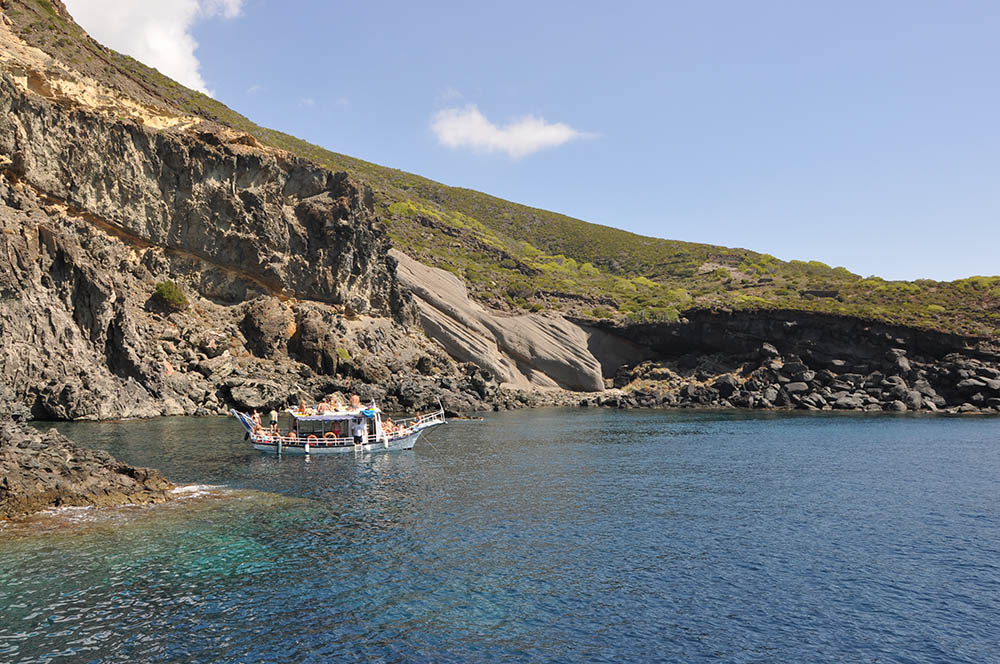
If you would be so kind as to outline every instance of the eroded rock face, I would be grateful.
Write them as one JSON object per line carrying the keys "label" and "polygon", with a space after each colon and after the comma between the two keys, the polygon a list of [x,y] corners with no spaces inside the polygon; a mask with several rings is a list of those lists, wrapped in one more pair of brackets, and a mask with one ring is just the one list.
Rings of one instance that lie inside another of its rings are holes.
{"label": "eroded rock face", "polygon": [[421,322],[426,333],[443,345],[452,356],[459,360],[472,362],[494,374],[504,382],[517,387],[555,387],[579,391],[597,391],[605,389],[600,365],[588,348],[589,336],[583,329],[558,315],[529,314],[517,316],[506,316],[489,310],[469,298],[464,282],[443,270],[423,265],[398,250],[393,250],[391,255],[397,259],[399,279],[415,294]]}
{"label": "eroded rock face", "polygon": [[174,486],[156,470],[131,466],[118,461],[106,452],[82,448],[52,429],[45,433],[9,421],[0,423],[0,519],[13,518],[52,507],[69,506],[112,506],[126,504],[158,503],[168,500]]}
{"label": "eroded rock face", "polygon": [[10,171],[43,195],[60,202],[138,243],[147,243],[200,259],[218,272],[235,274],[250,288],[336,304],[361,301],[367,313],[405,318],[405,305],[385,257],[389,242],[374,216],[372,192],[351,182],[346,174],[330,172],[301,159],[242,143],[234,133],[220,130],[186,131],[159,131],[135,122],[65,107],[23,90],[8,73],[0,73],[0,154],[10,155]]}
{"label": "eroded rock face", "polygon": [[288,340],[295,332],[295,318],[290,308],[274,297],[264,296],[250,303],[246,314],[240,322],[240,328],[252,353],[258,357],[265,358],[279,357],[287,353]]}
{"label": "eroded rock face", "polygon": [[[374,216],[371,193],[347,178],[262,146],[233,131],[214,127],[142,122],[77,103],[45,84],[46,71],[15,72],[9,60],[0,61],[0,406],[18,419],[99,419],[216,413],[253,398],[232,388],[232,381],[272,381],[289,399],[299,392],[320,395],[338,366],[338,350],[351,357],[358,337],[344,328],[337,337],[321,327],[343,316],[346,310],[400,327],[379,357],[349,368],[359,380],[391,374],[385,364],[394,357],[405,356],[404,369],[420,375],[412,365],[431,352],[429,341],[413,344],[404,328],[413,318],[412,305],[398,286],[383,227]],[[168,279],[178,282],[192,304],[182,312],[164,311],[151,297],[155,283]],[[309,309],[319,320],[300,313],[298,307]],[[306,334],[297,333],[301,318]]]}

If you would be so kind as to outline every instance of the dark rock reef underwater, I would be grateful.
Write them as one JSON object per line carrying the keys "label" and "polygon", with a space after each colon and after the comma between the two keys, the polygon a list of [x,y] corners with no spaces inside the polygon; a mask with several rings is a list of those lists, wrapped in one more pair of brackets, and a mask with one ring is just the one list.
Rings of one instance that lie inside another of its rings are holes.
{"label": "dark rock reef underwater", "polygon": [[81,448],[54,430],[43,433],[28,426],[7,421],[0,423],[0,519],[9,519],[53,507],[76,506],[115,506],[125,504],[143,504],[164,502],[169,499],[174,486],[156,470],[131,466],[118,461],[106,452]]}

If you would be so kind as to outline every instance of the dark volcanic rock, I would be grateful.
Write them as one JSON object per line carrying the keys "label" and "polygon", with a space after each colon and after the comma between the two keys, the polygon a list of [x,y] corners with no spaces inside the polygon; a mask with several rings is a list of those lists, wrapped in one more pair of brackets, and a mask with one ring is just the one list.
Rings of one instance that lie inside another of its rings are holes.
{"label": "dark volcanic rock", "polygon": [[291,311],[276,297],[263,297],[251,303],[239,327],[246,338],[247,346],[256,356],[263,358],[272,358],[286,353],[288,340],[295,328],[294,317]]}
{"label": "dark volcanic rock", "polygon": [[[332,375],[336,374],[340,358],[338,352],[338,339],[332,332],[333,322],[317,309],[302,308],[297,318],[295,333],[289,343],[290,351],[319,374]],[[425,356],[421,359],[431,360]]]}
{"label": "dark volcanic rock", "polygon": [[65,506],[111,506],[129,503],[155,503],[167,500],[174,486],[156,470],[131,466],[118,461],[106,452],[82,448],[52,429],[44,434],[28,426],[9,422],[0,422],[0,519],[16,517],[52,507]]}
{"label": "dark volcanic rock", "polygon": [[232,403],[241,410],[248,411],[255,409],[261,410],[280,407],[289,403],[299,395],[290,391],[288,387],[270,380],[231,381],[230,394]]}

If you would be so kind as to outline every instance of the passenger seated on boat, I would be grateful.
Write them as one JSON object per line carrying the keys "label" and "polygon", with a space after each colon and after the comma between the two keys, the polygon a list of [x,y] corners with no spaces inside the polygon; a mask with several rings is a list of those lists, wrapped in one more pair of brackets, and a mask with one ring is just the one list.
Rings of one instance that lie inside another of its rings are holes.
{"label": "passenger seated on boat", "polygon": [[393,433],[397,430],[397,426],[391,419],[387,418],[383,423],[383,428],[385,433],[389,434]]}
{"label": "passenger seated on boat", "polygon": [[350,398],[350,408],[353,410],[361,410],[361,403],[360,396],[356,394],[352,394]]}

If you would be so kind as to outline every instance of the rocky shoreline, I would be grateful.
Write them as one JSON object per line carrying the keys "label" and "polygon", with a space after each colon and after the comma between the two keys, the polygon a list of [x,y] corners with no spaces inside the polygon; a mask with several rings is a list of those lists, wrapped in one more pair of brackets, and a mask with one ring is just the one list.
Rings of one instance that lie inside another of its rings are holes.
{"label": "rocky shoreline", "polygon": [[107,507],[128,504],[160,503],[169,500],[174,486],[158,470],[131,466],[117,460],[107,452],[82,448],[53,429],[41,432],[29,426],[8,421],[0,423],[0,520],[20,517],[49,508],[69,506],[88,506]]}
{"label": "rocky shoreline", "polygon": [[623,389],[582,399],[579,405],[627,408],[711,408],[829,410],[879,412],[915,412],[959,414],[1000,414],[1000,368],[995,363],[957,353],[950,353],[940,360],[928,361],[909,358],[906,349],[890,348],[873,368],[870,362],[865,372],[854,371],[841,360],[808,363],[797,355],[782,356],[775,346],[765,342],[759,347],[756,359],[744,362],[735,370],[725,371],[725,365],[733,365],[739,358],[727,358],[718,355],[688,356],[669,362],[648,361],[620,372],[614,382]]}

